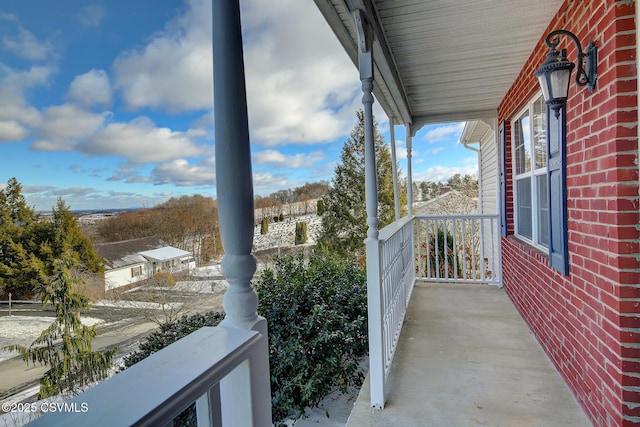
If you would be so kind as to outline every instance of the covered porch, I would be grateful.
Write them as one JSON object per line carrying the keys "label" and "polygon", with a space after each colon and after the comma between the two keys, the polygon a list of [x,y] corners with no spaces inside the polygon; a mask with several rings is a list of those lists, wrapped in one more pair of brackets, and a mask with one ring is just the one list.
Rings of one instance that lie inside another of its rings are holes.
{"label": "covered porch", "polygon": [[351,427],[374,426],[378,427],[417,426],[447,427],[452,426],[571,426],[580,427],[591,425],[568,388],[503,290],[493,286],[469,284],[422,283],[415,285],[388,380],[386,405],[383,410],[372,408],[368,376],[365,381],[347,424]]}
{"label": "covered porch", "polygon": [[[376,425],[589,425],[581,410],[500,287],[502,272],[500,248],[501,216],[497,212],[485,215],[422,217],[413,215],[409,190],[409,216],[398,220],[382,230],[378,230],[376,170],[372,134],[372,107],[375,97],[393,122],[407,127],[408,186],[411,190],[411,138],[423,124],[480,119],[491,125],[497,135],[497,107],[562,1],[532,3],[522,0],[505,2],[483,1],[334,1],[315,0],[319,8],[360,71],[366,124],[367,266],[370,354],[370,373],[348,425]],[[227,318],[220,327],[195,333],[75,399],[75,403],[89,403],[92,412],[73,415],[76,425],[105,425],[113,422],[116,413],[120,424],[167,422],[195,401],[199,425],[271,426],[266,320],[256,315],[257,297],[250,282],[256,267],[251,251],[253,231],[253,190],[243,71],[241,33],[238,2],[214,2],[214,41],[216,140],[216,169],[221,236],[225,252],[223,271],[230,285],[224,301]],[[38,425],[69,425],[61,413],[42,418]],[[157,377],[153,372],[172,371],[170,378]],[[140,402],[133,398],[148,390],[154,390]],[[451,66],[464,59],[464,66]]]}

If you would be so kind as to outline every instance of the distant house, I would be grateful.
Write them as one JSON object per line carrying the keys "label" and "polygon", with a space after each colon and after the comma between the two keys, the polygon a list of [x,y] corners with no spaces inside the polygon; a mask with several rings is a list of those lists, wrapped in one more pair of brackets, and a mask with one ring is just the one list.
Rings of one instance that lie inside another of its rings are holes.
{"label": "distant house", "polygon": [[106,291],[125,286],[150,278],[160,271],[167,271],[173,273],[187,271],[195,266],[195,261],[191,253],[168,245],[159,238],[155,236],[115,242],[96,244],[95,249],[105,261],[104,287]]}

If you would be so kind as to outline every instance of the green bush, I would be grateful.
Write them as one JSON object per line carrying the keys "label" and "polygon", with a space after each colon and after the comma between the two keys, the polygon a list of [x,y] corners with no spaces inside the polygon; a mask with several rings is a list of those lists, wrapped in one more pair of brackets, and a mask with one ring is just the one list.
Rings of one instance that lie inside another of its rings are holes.
{"label": "green bush", "polygon": [[459,278],[463,277],[459,258],[454,249],[454,239],[452,234],[448,230],[446,234],[442,228],[438,228],[436,235],[430,233],[429,240],[429,257],[425,263],[425,269],[428,273],[428,277],[451,278]]}
{"label": "green bush", "polygon": [[188,316],[183,316],[179,319],[161,324],[158,330],[151,333],[140,343],[139,350],[125,356],[124,361],[125,369],[144,359],[154,353],[204,326],[217,326],[224,318],[224,313],[213,312],[209,312],[204,314],[196,314]]}
{"label": "green bush", "polygon": [[317,204],[317,214],[318,216],[322,216],[324,214],[325,210],[325,204],[323,199],[319,199],[316,204]]}
{"label": "green bush", "polygon": [[307,223],[305,222],[297,222],[296,224],[295,235],[295,242],[294,240],[295,245],[303,244],[306,243],[307,239]]}
{"label": "green bush", "polygon": [[261,224],[261,229],[260,231],[262,235],[264,235],[268,233],[268,223],[269,225],[268,218],[267,218],[266,217],[262,219]]}
{"label": "green bush", "polygon": [[[256,290],[260,298],[258,312],[267,319],[269,331],[269,349],[273,419],[276,423],[289,417],[302,418],[306,407],[315,405],[332,391],[337,389],[346,392],[351,385],[361,385],[365,375],[359,368],[359,362],[368,350],[366,287],[366,275],[353,260],[337,258],[317,252],[307,262],[302,256],[275,258],[274,267],[263,272],[256,285]],[[203,315],[184,316],[178,320],[166,323],[141,342],[140,349],[124,358],[126,368],[134,364],[203,326],[217,326],[224,317],[222,313],[210,312]],[[195,425],[195,406],[193,405],[176,419],[177,425]]]}
{"label": "green bush", "polygon": [[278,222],[279,220],[279,216],[274,216],[273,218],[273,222]]}
{"label": "green bush", "polygon": [[259,297],[259,314],[267,318],[269,330],[271,385],[274,422],[289,417],[297,418],[304,415],[304,407],[315,405],[330,392],[336,389],[346,392],[350,385],[361,385],[364,375],[359,369],[359,362],[368,349],[366,287],[366,275],[353,260],[339,259],[316,251],[307,262],[301,256],[276,258],[274,267],[263,272],[256,286]]}

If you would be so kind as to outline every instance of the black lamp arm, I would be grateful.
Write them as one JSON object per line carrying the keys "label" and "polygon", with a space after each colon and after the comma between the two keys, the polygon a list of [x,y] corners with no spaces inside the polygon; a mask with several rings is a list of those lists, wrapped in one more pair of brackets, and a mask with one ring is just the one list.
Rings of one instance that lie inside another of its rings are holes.
{"label": "black lamp arm", "polygon": [[572,32],[563,29],[555,30],[548,34],[545,41],[548,47],[555,51],[560,42],[560,35],[564,35],[572,39],[576,46],[578,51],[578,60],[576,78],[575,80],[577,85],[582,86],[588,85],[589,90],[593,92],[597,78],[597,49],[593,40],[589,42],[586,52],[583,52],[581,44],[577,37]]}

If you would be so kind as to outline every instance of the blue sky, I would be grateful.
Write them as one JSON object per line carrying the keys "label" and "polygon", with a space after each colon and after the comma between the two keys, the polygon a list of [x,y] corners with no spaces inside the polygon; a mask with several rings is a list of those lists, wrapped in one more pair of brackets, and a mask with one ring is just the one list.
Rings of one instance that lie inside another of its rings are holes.
{"label": "blue sky", "polygon": [[[126,208],[158,205],[171,197],[195,194],[216,196],[212,99],[211,0],[113,0],[92,2],[36,0],[5,0],[0,5],[0,186],[13,176],[19,180],[28,203],[38,210],[49,210],[61,196],[72,209]],[[245,59],[255,192],[261,195],[315,181],[331,179],[343,142],[354,124],[356,111],[362,104],[357,71],[311,1],[294,0],[242,0]],[[414,138],[413,180],[445,180],[454,173],[477,173],[477,156],[458,143],[463,123],[424,127]],[[407,172],[404,127],[396,126],[397,149],[402,170]],[[388,119],[376,103],[375,115],[388,142]]]}

